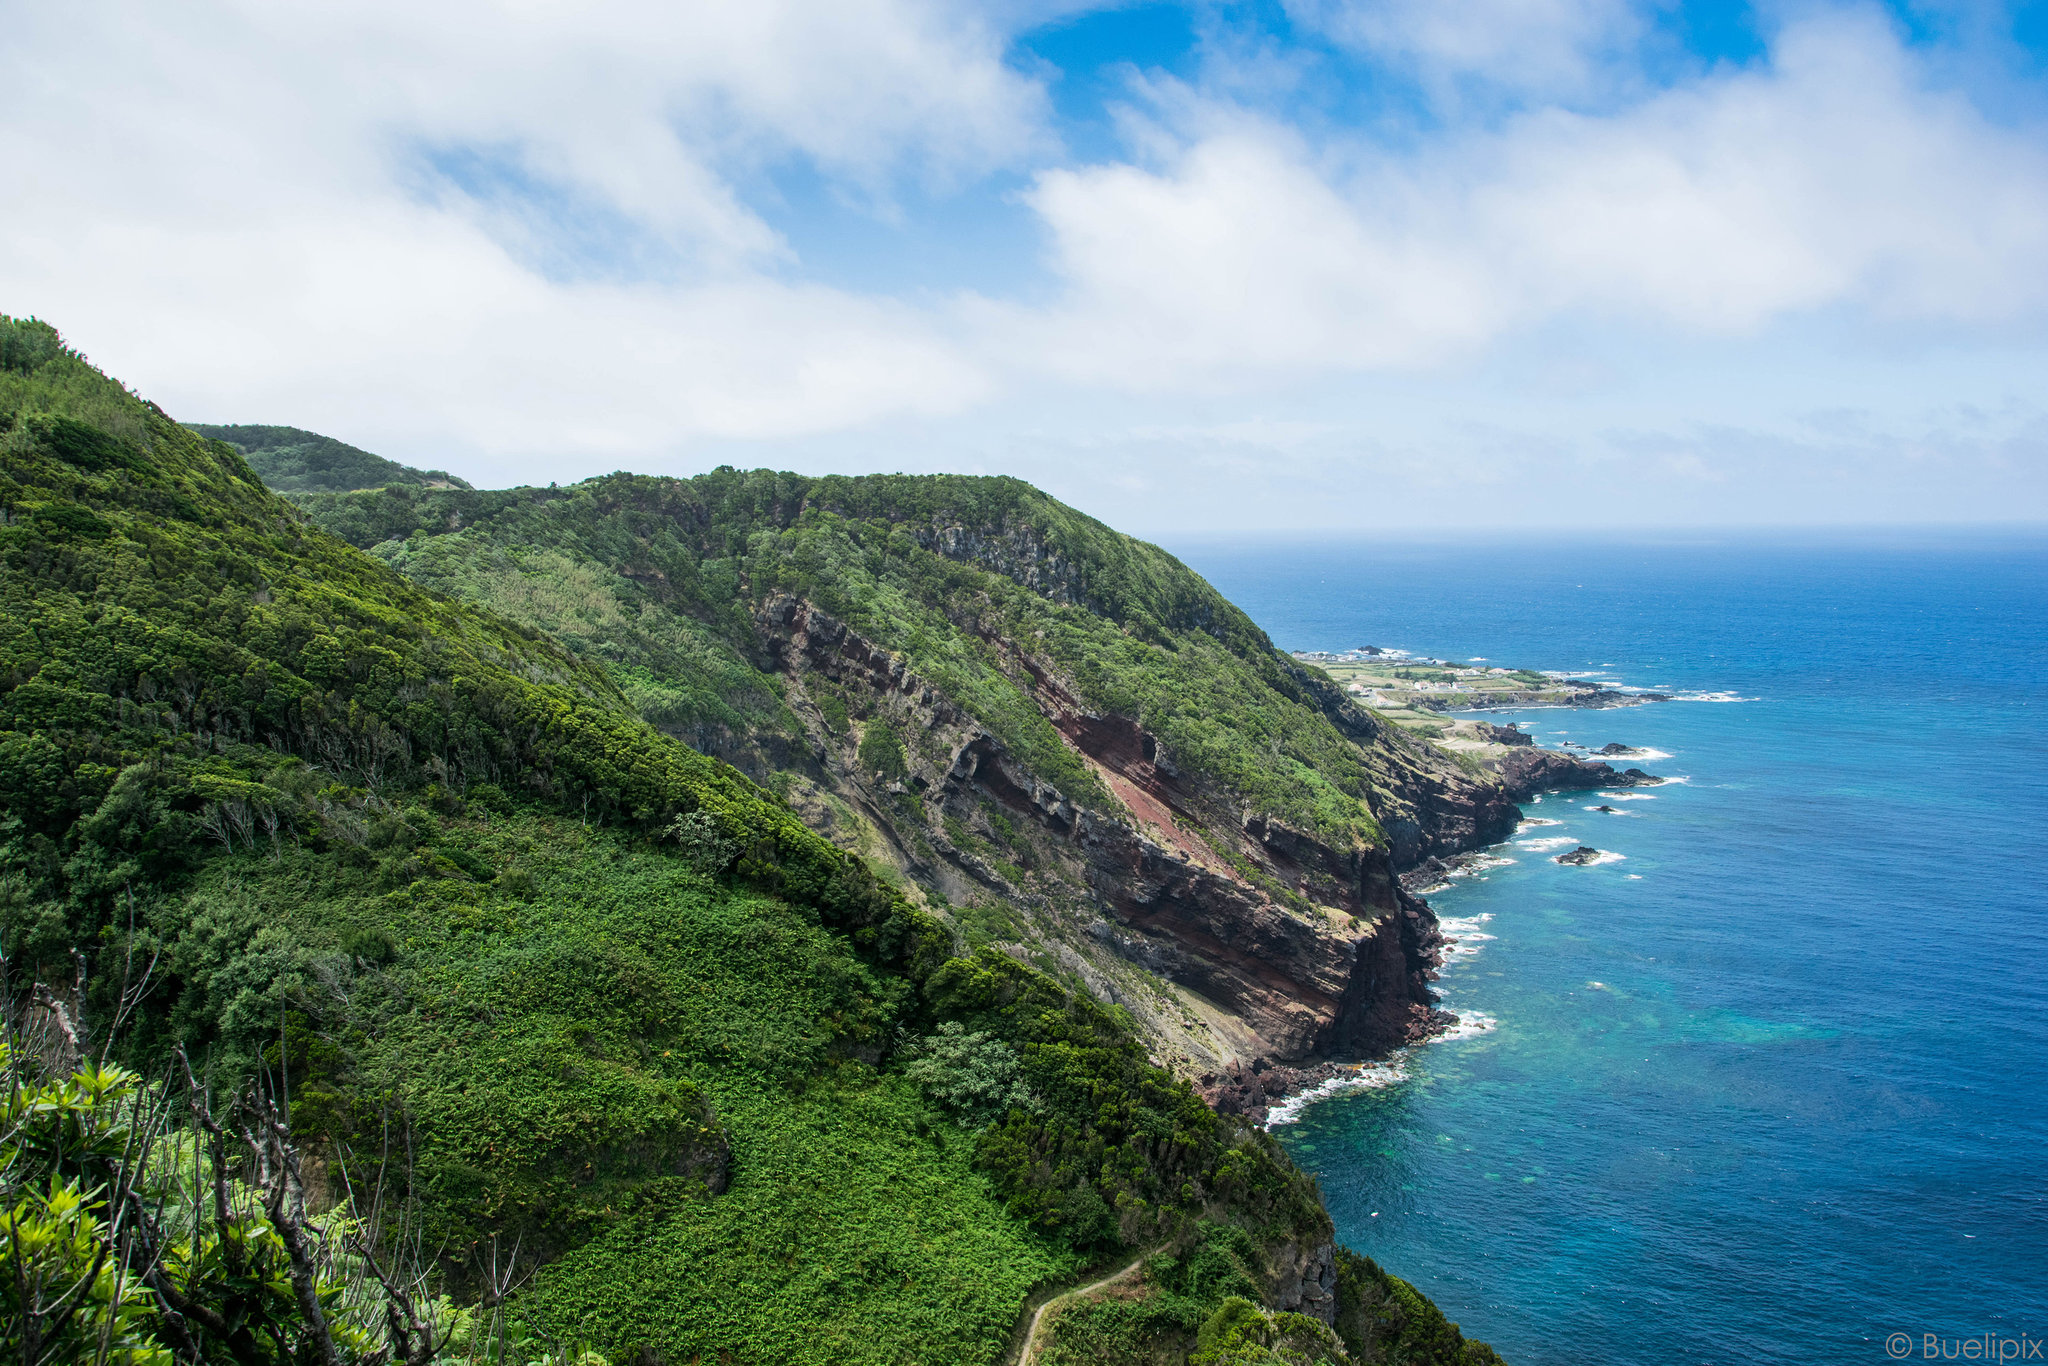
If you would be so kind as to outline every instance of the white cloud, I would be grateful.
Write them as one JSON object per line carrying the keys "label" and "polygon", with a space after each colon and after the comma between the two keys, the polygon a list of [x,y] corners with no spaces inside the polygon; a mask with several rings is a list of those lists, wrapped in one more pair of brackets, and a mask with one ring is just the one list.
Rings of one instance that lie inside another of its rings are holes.
{"label": "white cloud", "polygon": [[[2043,508],[2038,417],[1975,433],[1955,414],[1920,424],[1871,397],[1881,386],[1987,404],[2032,389],[2048,295],[2048,171],[2039,130],[1990,123],[1880,24],[1835,16],[1788,27],[1764,67],[1699,77],[1594,114],[1550,108],[1389,144],[1272,114],[1273,84],[1158,88],[1121,161],[1064,164],[1041,89],[1004,65],[998,11],[948,0],[587,5],[126,3],[12,9],[0,48],[0,310],[40,312],[181,417],[298,423],[487,482],[568,478],[603,468],[686,469],[714,458],[838,468],[982,468],[1035,477],[1127,525],[1391,516],[1390,497],[1470,515],[1456,487],[1538,478],[1653,515],[1779,462],[1866,462],[1896,489],[1958,489],[1994,509]],[[770,172],[793,158],[884,209],[895,190],[1035,167],[1022,208],[1047,230],[1046,288],[1031,303],[822,285],[758,208]],[[1456,32],[1405,2],[1321,15],[1434,70],[1557,93],[1629,36],[1598,0],[1568,12],[1483,0],[1492,29]],[[1786,413],[1829,404],[1878,415],[1842,435],[1808,430]],[[1843,355],[1872,326],[1916,354],[1909,365]],[[1003,24],[1064,12],[1069,0],[1015,0]],[[1832,328],[1825,357],[1786,340],[1807,325]],[[1629,364],[1643,350],[1671,358],[1655,386]],[[1966,363],[2003,344],[2000,385]],[[1935,376],[1936,333],[1964,348]],[[1515,26],[1547,13],[1545,47]]]}
{"label": "white cloud", "polygon": [[1293,20],[1344,45],[1411,70],[1441,98],[1453,95],[1458,85],[1475,82],[1525,94],[1574,95],[1592,88],[1611,68],[1604,59],[1639,40],[1644,31],[1639,4],[1627,0],[1285,0]]}
{"label": "white cloud", "polygon": [[[802,282],[787,248],[737,188],[766,163],[794,155],[876,197],[904,176],[939,181],[1008,164],[1044,142],[1042,92],[1001,64],[1001,42],[966,10],[912,0],[610,4],[359,1],[285,6],[222,0],[174,7],[105,3],[10,11],[0,81],[0,306],[53,317],[113,368],[193,417],[323,421],[347,408],[352,432],[448,435],[473,448],[610,448],[639,457],[700,436],[778,436],[960,406],[986,391],[987,382],[931,312]],[[656,242],[678,267],[649,280],[599,268],[550,277],[533,263],[562,248],[548,215],[613,223],[630,238]],[[430,155],[465,151],[511,168],[527,193],[474,198],[426,169]]]}
{"label": "white cloud", "polygon": [[[1418,363],[1491,335],[1502,324],[1484,266],[1453,244],[1389,225],[1384,204],[1377,215],[1320,176],[1302,147],[1283,131],[1247,120],[1237,130],[1209,133],[1161,172],[1121,165],[1044,173],[1029,201],[1055,233],[1056,267],[1072,288],[1066,312],[1017,321],[1025,349],[1069,373],[1168,387],[1222,372],[1300,366],[1342,369]],[[1412,202],[1393,212],[1417,212]]]}
{"label": "white cloud", "polygon": [[1023,332],[1061,371],[1140,386],[1259,382],[1255,372],[1418,366],[1472,352],[1510,330],[1571,313],[1710,333],[1750,331],[1785,316],[1841,305],[1899,318],[1980,324],[2039,321],[2048,305],[2048,160],[2036,132],[1996,128],[1959,97],[1926,89],[1891,34],[1877,22],[1832,17],[1787,29],[1765,70],[1716,74],[1602,118],[1550,109],[1518,117],[1497,131],[1450,135],[1399,160],[1366,149],[1347,165],[1312,149],[1290,130],[1254,115],[1208,110],[1187,140],[1155,167],[1116,164],[1042,173],[1029,200],[1054,233],[1054,265],[1071,288],[1063,312]]}
{"label": "white cloud", "polygon": [[1793,27],[1775,47],[1770,71],[1723,77],[1662,95],[1618,119],[1549,113],[1527,119],[1510,133],[1473,196],[1474,216],[1520,267],[1533,305],[1559,307],[1580,303],[1663,316],[1705,328],[1751,328],[1780,313],[1842,302],[1915,318],[1980,322],[2036,314],[2048,301],[2048,161],[2035,129],[2019,132],[1991,126],[1962,99],[1920,88],[1911,63],[1882,26],[1862,20],[1830,20]]}

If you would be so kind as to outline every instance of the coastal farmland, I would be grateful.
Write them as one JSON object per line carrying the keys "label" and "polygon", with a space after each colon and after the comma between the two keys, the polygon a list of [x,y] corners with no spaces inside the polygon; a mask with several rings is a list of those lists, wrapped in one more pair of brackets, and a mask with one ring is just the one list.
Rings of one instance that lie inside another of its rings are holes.
{"label": "coastal farmland", "polygon": [[1291,657],[1328,675],[1356,702],[1408,730],[1441,738],[1457,729],[1444,712],[1535,706],[1602,708],[1665,700],[1661,694],[1625,692],[1598,681],[1559,672],[1500,667],[1482,659],[1463,663],[1409,655],[1402,651],[1366,646],[1340,652],[1295,651]]}

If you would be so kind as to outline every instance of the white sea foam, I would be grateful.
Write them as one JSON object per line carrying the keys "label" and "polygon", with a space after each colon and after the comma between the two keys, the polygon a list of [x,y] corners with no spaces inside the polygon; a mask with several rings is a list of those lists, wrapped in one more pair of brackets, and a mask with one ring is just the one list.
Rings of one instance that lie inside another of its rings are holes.
{"label": "white sea foam", "polygon": [[1546,852],[1550,850],[1576,846],[1580,843],[1576,836],[1555,836],[1515,842],[1516,847],[1533,852]]}
{"label": "white sea foam", "polygon": [[1307,1107],[1317,1101],[1350,1091],[1383,1089],[1407,1079],[1403,1060],[1398,1057],[1382,1062],[1365,1064],[1325,1081],[1314,1087],[1285,1099],[1269,1108],[1266,1128],[1295,1122]]}
{"label": "white sea foam", "polygon": [[1582,863],[1568,866],[1590,867],[1623,861],[1626,856],[1612,851],[1598,851],[1595,856]]}
{"label": "white sea foam", "polygon": [[1448,876],[1453,878],[1474,876],[1499,867],[1510,866],[1518,861],[1510,857],[1490,854],[1483,854],[1472,858],[1469,862],[1451,870]]}
{"label": "white sea foam", "polygon": [[[1277,1126],[1296,1122],[1307,1108],[1318,1101],[1349,1092],[1385,1089],[1407,1080],[1406,1060],[1410,1050],[1403,1048],[1386,1060],[1358,1065],[1301,1092],[1287,1097],[1269,1108],[1265,1126],[1269,1130]],[[1470,1039],[1496,1030],[1499,1026],[1496,1017],[1474,1010],[1455,1011],[1456,1024],[1423,1042],[1436,1043]],[[1491,918],[1479,915],[1474,922]]]}
{"label": "white sea foam", "polygon": [[1458,1023],[1440,1034],[1427,1041],[1432,1043],[1453,1041],[1472,1038],[1492,1031],[1498,1027],[1498,1022],[1494,1017],[1478,1011],[1457,1011]]}
{"label": "white sea foam", "polygon": [[1597,795],[1608,801],[1624,801],[1657,800],[1654,794],[1627,792],[1621,793],[1599,792]]}
{"label": "white sea foam", "polygon": [[1438,924],[1446,939],[1444,951],[1446,958],[1472,957],[1478,953],[1485,942],[1492,941],[1495,937],[1479,928],[1492,919],[1490,912],[1471,917],[1444,917],[1439,919]]}
{"label": "white sea foam", "polygon": [[1656,748],[1636,748],[1633,753],[1607,755],[1602,753],[1598,757],[1614,763],[1669,759],[1674,755]]}
{"label": "white sea foam", "polygon": [[1519,834],[1535,828],[1560,826],[1562,821],[1553,819],[1532,817],[1523,819],[1518,825],[1516,833]]}
{"label": "white sea foam", "polygon": [[1761,699],[1753,697],[1744,697],[1733,691],[1698,691],[1671,694],[1671,700],[1694,702],[1719,702],[1723,703],[1756,701]]}

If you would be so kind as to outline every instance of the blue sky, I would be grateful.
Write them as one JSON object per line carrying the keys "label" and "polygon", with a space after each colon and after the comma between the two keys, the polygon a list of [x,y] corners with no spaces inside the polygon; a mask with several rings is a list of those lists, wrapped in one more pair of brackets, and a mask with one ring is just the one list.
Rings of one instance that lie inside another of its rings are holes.
{"label": "blue sky", "polygon": [[1093,6],[1057,0],[704,0],[696,5],[357,1],[274,6],[234,0],[170,7],[84,1],[61,12],[11,4],[0,56],[0,310],[48,317],[108,368],[190,420],[293,422],[489,484],[570,479],[615,468],[685,474],[723,463],[816,470],[1016,473],[1123,527],[1144,531],[2048,521],[2048,5],[1540,0],[1275,0],[1254,4]]}

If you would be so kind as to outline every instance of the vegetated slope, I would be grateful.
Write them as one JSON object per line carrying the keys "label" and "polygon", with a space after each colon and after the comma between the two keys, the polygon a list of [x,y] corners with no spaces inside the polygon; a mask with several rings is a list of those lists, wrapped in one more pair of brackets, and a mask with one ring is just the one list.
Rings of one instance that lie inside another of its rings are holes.
{"label": "vegetated slope", "polygon": [[1399,1316],[1348,1317],[1327,1214],[1275,1144],[1155,1066],[1120,1016],[1000,953],[959,954],[952,933],[731,768],[649,728],[601,670],[534,630],[428,592],[313,526],[261,484],[235,449],[182,428],[65,349],[46,326],[0,318],[0,922],[9,991],[106,1030],[127,961],[154,961],[153,988],[119,1048],[145,1066],[180,1044],[221,1084],[260,1072],[287,1095],[316,1204],[384,1185],[406,1204],[409,1248],[456,1300],[477,1301],[487,1265],[518,1263],[518,1315],[542,1339],[657,1360],[971,1362],[996,1358],[1033,1282],[1147,1245],[1228,1273],[1185,1285],[1180,1317],[1153,1325],[1134,1351],[1172,1350],[1246,1290],[1267,1310],[1309,1310],[1349,1336],[1313,1361],[1406,1348],[1419,1331]]}
{"label": "vegetated slope", "polygon": [[1503,837],[1516,815],[1501,788],[1356,707],[1322,675],[1289,659],[1238,609],[1166,552],[1116,532],[1014,479],[886,476],[818,479],[725,469],[689,480],[613,475],[566,488],[466,492],[404,488],[301,499],[313,518],[421,583],[553,632],[584,659],[602,662],[645,718],[777,788],[816,830],[899,870],[975,942],[1011,944],[1137,1017],[1160,1053],[1198,1077],[1257,1061],[1382,1053],[1434,1027],[1425,977],[1434,964],[1434,920],[1395,884],[1398,866]]}
{"label": "vegetated slope", "polygon": [[443,471],[422,471],[391,461],[330,437],[293,427],[255,424],[185,424],[204,437],[228,443],[241,453],[261,479],[272,489],[292,493],[343,491],[399,485],[469,489],[470,484]]}

